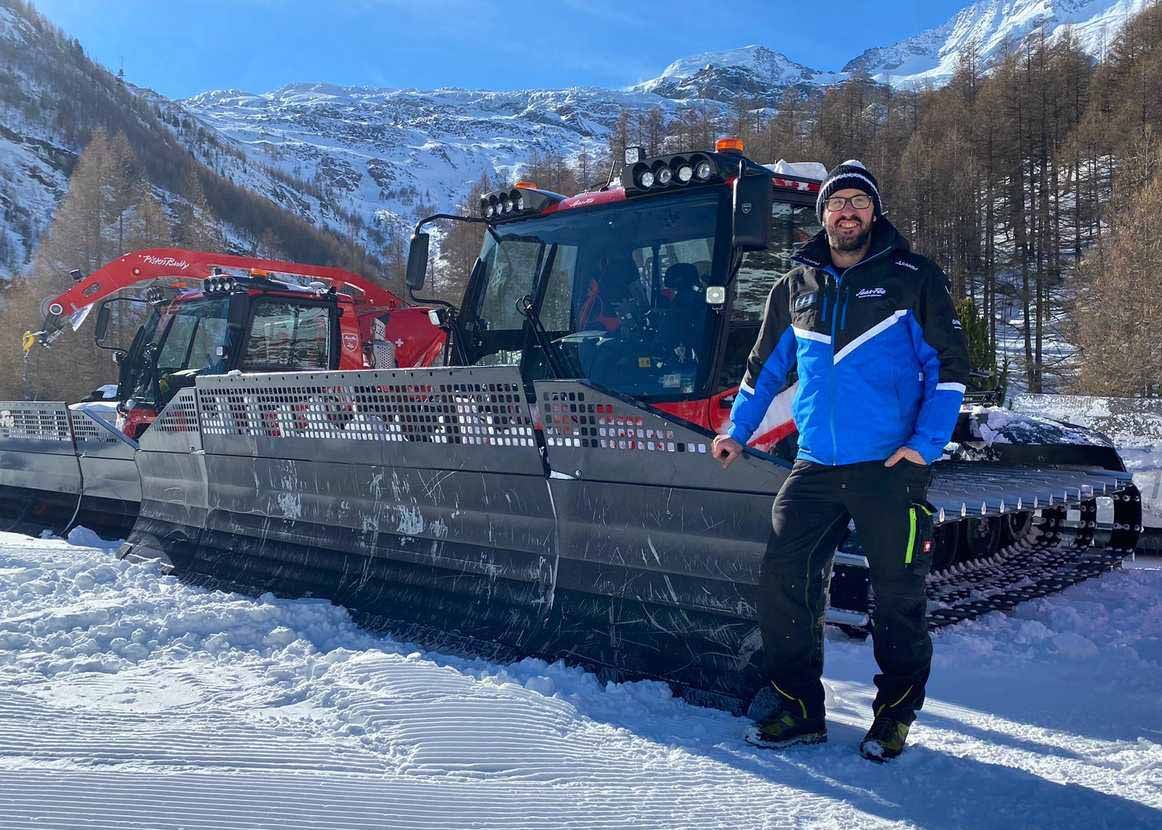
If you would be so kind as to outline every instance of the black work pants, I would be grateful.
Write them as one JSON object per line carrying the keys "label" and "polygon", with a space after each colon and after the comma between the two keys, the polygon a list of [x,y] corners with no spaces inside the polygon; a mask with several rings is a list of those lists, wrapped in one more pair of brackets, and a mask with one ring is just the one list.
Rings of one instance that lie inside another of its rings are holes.
{"label": "black work pants", "polygon": [[772,511],[772,532],[762,567],[758,608],[767,675],[784,696],[799,699],[810,716],[824,715],[823,664],[823,628],[827,584],[834,552],[852,518],[869,563],[874,602],[872,637],[880,673],[874,678],[878,691],[873,709],[877,715],[885,708],[909,724],[923,703],[925,686],[930,670],[932,646],[926,623],[925,578],[931,567],[932,516],[926,498],[931,468],[902,460],[889,469],[879,461],[833,467],[797,460],[775,499]]}

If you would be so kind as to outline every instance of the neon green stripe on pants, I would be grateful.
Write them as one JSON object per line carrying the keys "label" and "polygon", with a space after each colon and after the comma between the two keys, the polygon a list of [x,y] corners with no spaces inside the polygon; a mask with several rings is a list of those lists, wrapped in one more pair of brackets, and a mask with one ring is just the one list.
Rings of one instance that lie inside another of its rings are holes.
{"label": "neon green stripe on pants", "polygon": [[908,542],[905,555],[905,564],[911,564],[913,559],[914,547],[916,535],[916,512],[915,507],[909,507],[909,533]]}

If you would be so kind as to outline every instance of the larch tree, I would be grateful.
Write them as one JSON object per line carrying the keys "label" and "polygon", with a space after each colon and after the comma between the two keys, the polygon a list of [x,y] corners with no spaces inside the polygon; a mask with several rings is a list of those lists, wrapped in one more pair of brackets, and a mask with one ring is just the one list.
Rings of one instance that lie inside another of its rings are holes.
{"label": "larch tree", "polygon": [[[1152,265],[1162,259],[1162,236],[1156,230],[1157,217],[1162,214],[1162,172],[1158,172],[1137,193],[1114,223],[1101,257],[1089,256],[1082,267],[1083,289],[1078,299],[1075,317],[1075,339],[1082,353],[1077,387],[1082,393],[1099,395],[1162,396],[1162,338],[1158,331],[1162,316],[1162,271]],[[1162,168],[1161,153],[1157,167]]]}

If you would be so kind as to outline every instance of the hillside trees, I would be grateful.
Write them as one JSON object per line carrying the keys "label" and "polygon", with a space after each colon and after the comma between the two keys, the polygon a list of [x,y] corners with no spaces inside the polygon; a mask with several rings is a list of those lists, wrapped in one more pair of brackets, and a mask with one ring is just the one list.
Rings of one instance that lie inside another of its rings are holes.
{"label": "hillside trees", "polygon": [[[24,96],[29,119],[44,124],[65,147],[87,147],[99,131],[108,137],[121,135],[135,157],[137,178],[199,207],[194,213],[220,229],[230,228],[233,248],[248,252],[269,232],[286,256],[300,262],[333,265],[362,264],[367,274],[377,278],[383,263],[366,251],[354,252],[340,234],[317,227],[260,194],[249,190],[196,160],[198,151],[210,166],[224,156],[240,157],[242,152],[193,119],[129,88],[123,81],[87,57],[74,39],[61,32],[24,0],[4,0],[14,13],[28,21],[33,35],[29,42],[0,37],[0,78],[5,80],[3,94]],[[271,178],[289,185],[291,189],[320,197],[320,190],[277,171],[266,170]],[[64,150],[53,150],[53,166],[71,175],[74,157]],[[208,244],[223,238],[203,228],[187,231],[183,220],[182,236],[203,237]],[[29,95],[22,83],[7,83],[9,78],[34,78],[40,95]],[[359,238],[364,238],[364,218],[357,218]]]}
{"label": "hillside trees", "polygon": [[1156,172],[1138,191],[1116,220],[1100,252],[1096,251],[1086,259],[1082,272],[1084,288],[1077,301],[1075,338],[1082,352],[1078,387],[1087,394],[1128,395],[1162,395],[1162,273],[1155,263],[1162,262],[1162,237],[1157,230],[1157,221],[1162,212],[1162,152],[1155,157]]}
{"label": "hillside trees", "polygon": [[[20,349],[21,332],[39,329],[44,319],[43,302],[71,286],[69,272],[75,269],[87,274],[133,248],[170,244],[172,230],[164,208],[140,179],[138,161],[122,134],[111,136],[98,129],[78,160],[67,193],[53,218],[53,223],[35,252],[29,275],[10,286],[0,318],[0,330],[7,332],[7,343],[0,350],[0,397],[78,400],[99,384],[116,380],[116,370],[108,352],[93,348],[91,318],[78,332],[63,334],[49,350],[36,346],[25,356]],[[131,332],[118,330],[136,325],[136,321],[113,319],[110,337],[120,343]]]}
{"label": "hillside trees", "polygon": [[[427,287],[423,294],[455,303],[460,303],[475,261],[480,251],[484,232],[483,225],[479,224],[451,221],[446,221],[439,224],[444,237],[439,242],[439,253],[434,264],[429,265]],[[460,206],[458,212],[465,215],[478,215],[478,204],[480,196],[502,187],[506,183],[497,183],[487,176],[482,176],[472,187],[468,195]]]}

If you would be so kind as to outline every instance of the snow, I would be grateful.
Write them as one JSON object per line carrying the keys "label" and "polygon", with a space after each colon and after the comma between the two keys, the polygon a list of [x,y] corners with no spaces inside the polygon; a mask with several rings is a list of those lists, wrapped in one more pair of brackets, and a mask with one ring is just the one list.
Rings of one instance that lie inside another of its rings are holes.
{"label": "snow", "polygon": [[827,176],[827,168],[820,162],[791,162],[781,159],[773,165],[763,165],[777,175],[791,175],[811,179],[824,180]]}
{"label": "snow", "polygon": [[0,534],[0,827],[52,827],[504,828],[843,827],[1159,827],[1162,734],[1155,680],[1162,665],[1162,569],[1147,567],[1116,572],[1048,598],[939,633],[929,699],[903,756],[883,767],[860,759],[855,748],[870,719],[871,645],[829,635],[826,671],[831,743],[782,751],[757,750],[741,741],[746,720],[680,702],[661,683],[603,684],[579,669],[533,660],[504,665],[431,652],[359,629],[345,611],[322,601],[251,598],[188,586],[148,565],[123,563],[78,530],[69,542]]}

